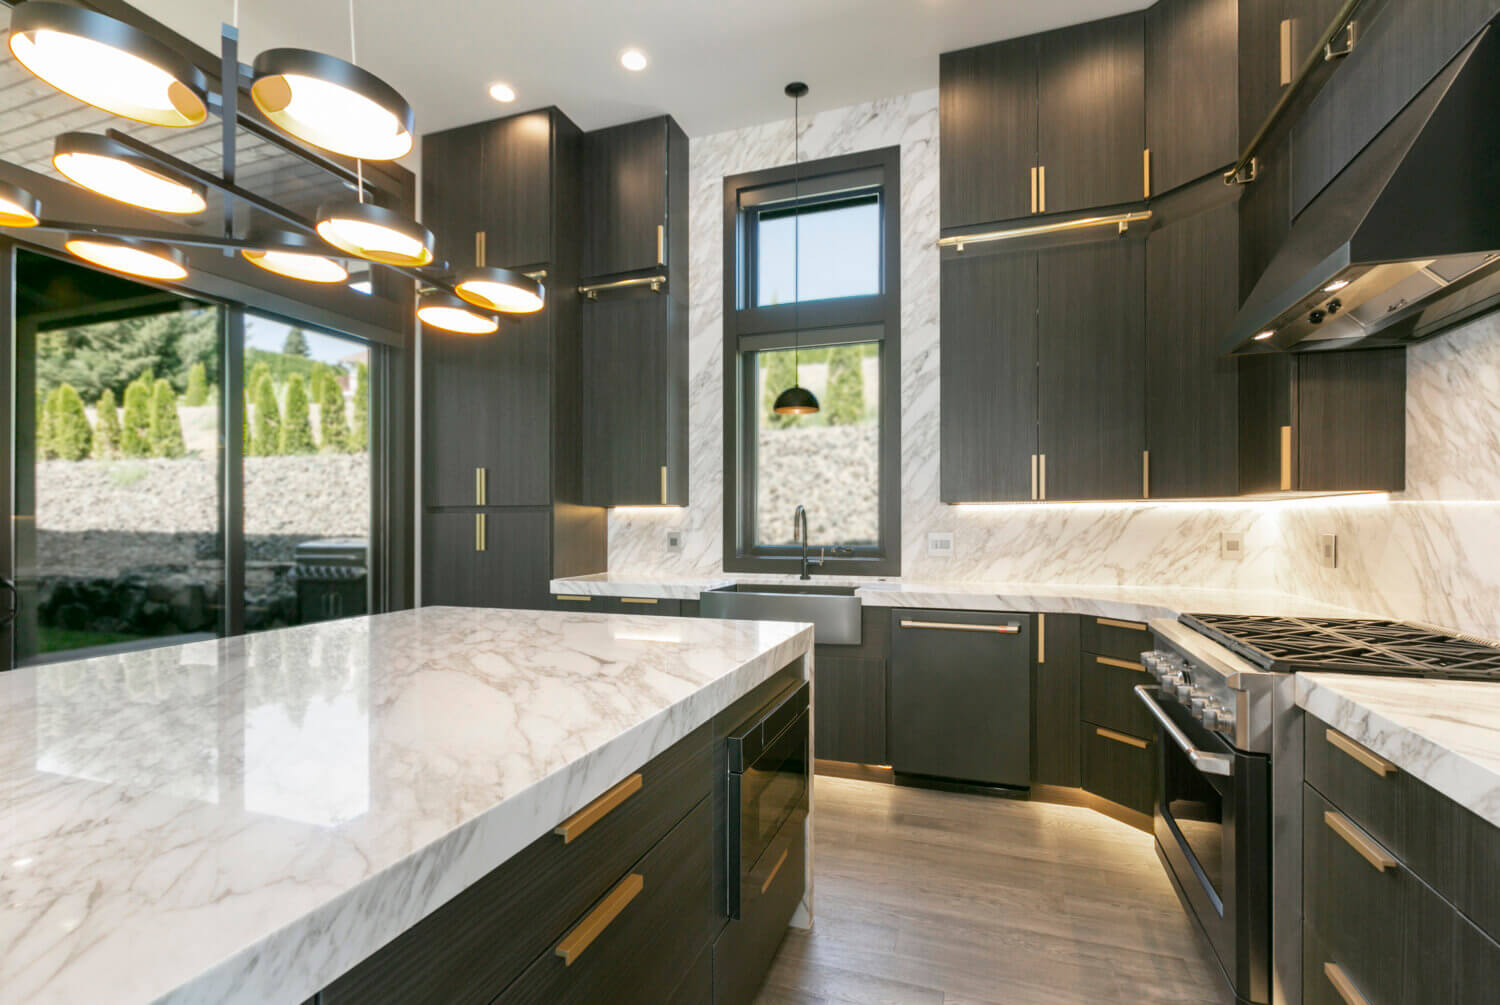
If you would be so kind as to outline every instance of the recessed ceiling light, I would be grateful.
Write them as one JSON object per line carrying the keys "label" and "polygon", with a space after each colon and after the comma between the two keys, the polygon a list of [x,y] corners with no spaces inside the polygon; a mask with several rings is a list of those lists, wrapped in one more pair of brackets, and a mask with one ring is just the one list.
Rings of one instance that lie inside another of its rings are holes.
{"label": "recessed ceiling light", "polygon": [[492,98],[499,102],[506,103],[513,102],[516,98],[516,93],[510,85],[502,82],[497,82],[489,87],[489,93]]}
{"label": "recessed ceiling light", "polygon": [[1350,285],[1350,280],[1345,279],[1341,279],[1330,283],[1323,288],[1323,292],[1330,293],[1336,292]]}
{"label": "recessed ceiling light", "polygon": [[630,71],[637,72],[644,70],[649,63],[644,53],[637,49],[632,48],[624,51],[620,57],[621,66]]}
{"label": "recessed ceiling light", "polygon": [[1253,336],[1253,340],[1257,341],[1261,341],[1269,339],[1275,334],[1274,330],[1264,330]]}

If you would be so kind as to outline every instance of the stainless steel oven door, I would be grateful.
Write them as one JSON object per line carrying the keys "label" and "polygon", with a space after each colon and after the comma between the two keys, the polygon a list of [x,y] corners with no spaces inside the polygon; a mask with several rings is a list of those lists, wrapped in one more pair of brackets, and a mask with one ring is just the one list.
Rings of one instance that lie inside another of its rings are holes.
{"label": "stainless steel oven door", "polygon": [[805,683],[779,698],[730,737],[727,810],[729,815],[726,839],[727,863],[728,914],[732,918],[740,918],[740,875],[752,870],[785,823],[799,812],[805,815],[809,805],[810,743],[808,689]]}
{"label": "stainless steel oven door", "polygon": [[1202,929],[1239,1001],[1258,1003],[1270,1002],[1270,852],[1269,761],[1265,756],[1237,750],[1222,737],[1202,727],[1179,703],[1159,700],[1154,688],[1136,687],[1137,694],[1158,724],[1159,765],[1153,824],[1158,853],[1184,905]]}

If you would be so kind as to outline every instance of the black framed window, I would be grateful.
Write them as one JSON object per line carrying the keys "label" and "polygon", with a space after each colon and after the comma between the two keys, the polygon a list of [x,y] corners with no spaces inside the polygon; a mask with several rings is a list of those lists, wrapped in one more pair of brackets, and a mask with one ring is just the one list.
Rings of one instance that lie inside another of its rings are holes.
{"label": "black framed window", "polygon": [[[725,178],[725,569],[732,571],[789,572],[799,567],[802,547],[791,539],[796,506],[808,511],[809,552],[826,556],[819,573],[898,574],[900,570],[900,435],[899,147],[803,163],[798,180],[790,166]],[[811,416],[777,416],[771,403],[794,379],[818,396],[822,410]]]}

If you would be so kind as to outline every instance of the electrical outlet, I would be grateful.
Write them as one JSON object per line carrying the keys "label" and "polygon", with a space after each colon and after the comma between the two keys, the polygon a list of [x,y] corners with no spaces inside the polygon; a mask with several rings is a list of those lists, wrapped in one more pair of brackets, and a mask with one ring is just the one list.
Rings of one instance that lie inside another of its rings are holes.
{"label": "electrical outlet", "polygon": [[927,553],[929,557],[952,558],[954,554],[954,536],[952,532],[930,532],[927,537]]}
{"label": "electrical outlet", "polygon": [[673,552],[679,552],[683,550],[683,532],[674,530],[667,532],[667,550]]}
{"label": "electrical outlet", "polygon": [[1243,558],[1244,552],[1243,532],[1222,532],[1219,536],[1219,550],[1220,558],[1224,560],[1239,560]]}
{"label": "electrical outlet", "polygon": [[1318,549],[1318,555],[1320,563],[1323,567],[1333,569],[1338,568],[1337,536],[1333,534],[1323,534],[1319,536]]}

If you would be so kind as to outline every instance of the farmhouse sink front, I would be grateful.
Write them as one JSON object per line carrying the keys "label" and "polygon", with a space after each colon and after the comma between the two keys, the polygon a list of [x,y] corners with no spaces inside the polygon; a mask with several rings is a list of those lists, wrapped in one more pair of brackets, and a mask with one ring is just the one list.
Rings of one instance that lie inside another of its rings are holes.
{"label": "farmhouse sink front", "polygon": [[861,605],[854,588],[816,584],[772,584],[738,583],[700,593],[700,617],[721,619],[805,622],[814,624],[816,644],[857,645],[862,641],[861,620]]}

